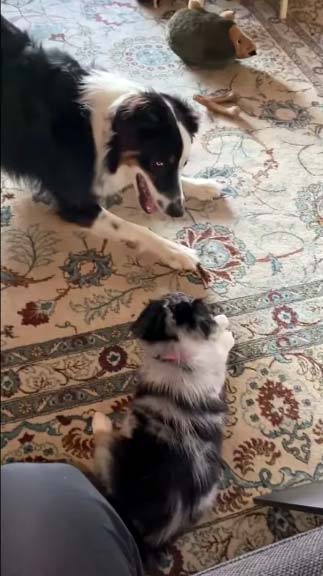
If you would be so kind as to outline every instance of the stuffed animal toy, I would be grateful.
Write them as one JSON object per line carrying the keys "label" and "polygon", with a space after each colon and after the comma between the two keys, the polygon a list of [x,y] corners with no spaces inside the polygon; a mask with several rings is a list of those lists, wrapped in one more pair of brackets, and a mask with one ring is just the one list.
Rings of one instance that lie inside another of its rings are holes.
{"label": "stuffed animal toy", "polygon": [[204,0],[190,0],[187,8],[177,11],[170,19],[168,25],[168,40],[170,47],[186,64],[203,68],[217,67],[231,59],[242,59],[256,55],[256,47],[252,40],[242,32],[234,22],[234,11],[227,10],[220,15],[206,11],[201,3]]}

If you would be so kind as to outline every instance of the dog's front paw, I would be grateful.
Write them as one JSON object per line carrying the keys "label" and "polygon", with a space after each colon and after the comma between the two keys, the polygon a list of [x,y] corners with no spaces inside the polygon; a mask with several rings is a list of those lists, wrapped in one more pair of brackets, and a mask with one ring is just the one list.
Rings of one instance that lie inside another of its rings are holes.
{"label": "dog's front paw", "polygon": [[200,190],[199,195],[201,194],[201,197],[205,197],[205,199],[216,199],[220,197],[221,195],[221,188],[220,186],[217,182],[210,180],[208,182],[202,185]]}
{"label": "dog's front paw", "polygon": [[169,241],[167,245],[167,249],[161,255],[161,261],[165,264],[176,270],[185,271],[197,272],[198,269],[199,259],[195,251],[190,248],[186,246]]}
{"label": "dog's front paw", "polygon": [[184,196],[195,197],[201,200],[208,200],[218,198],[221,196],[221,187],[216,181],[206,178],[192,178],[182,177],[182,183],[184,192]]}
{"label": "dog's front paw", "polygon": [[199,263],[199,259],[195,251],[187,247],[183,246],[179,246],[180,250],[172,250],[169,261],[169,265],[174,269],[179,270],[197,272],[197,268]]}

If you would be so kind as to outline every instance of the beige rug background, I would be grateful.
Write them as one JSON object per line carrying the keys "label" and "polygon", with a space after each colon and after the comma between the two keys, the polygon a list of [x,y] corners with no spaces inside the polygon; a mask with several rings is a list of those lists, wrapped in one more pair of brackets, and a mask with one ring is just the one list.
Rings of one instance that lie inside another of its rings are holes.
{"label": "beige rug background", "polygon": [[[323,9],[322,0],[291,1],[288,22],[277,21],[277,2],[261,0],[240,5],[235,2],[219,2],[210,9],[235,8],[240,25],[257,40],[258,56],[242,64],[234,63],[222,70],[207,74],[190,71],[169,51],[163,36],[171,7],[162,6],[163,19],[127,0],[47,0],[14,0],[1,4],[4,15],[46,44],[71,51],[84,65],[94,64],[123,73],[151,86],[191,98],[195,92],[220,92],[232,87],[239,95],[243,114],[239,125],[201,112],[201,128],[186,173],[217,178],[223,194],[218,201],[187,200],[187,211],[183,220],[144,217],[131,193],[114,197],[112,209],[127,218],[145,224],[168,237],[196,247],[204,264],[213,270],[212,291],[220,310],[229,315],[236,338],[226,385],[229,414],[224,451],[226,468],[222,491],[213,510],[196,529],[181,537],[159,571],[182,576],[317,524],[315,517],[254,507],[252,497],[266,490],[323,478],[323,219],[322,104]],[[176,288],[201,297],[205,291],[195,278],[173,272],[147,256],[139,259],[131,249],[98,239],[60,221],[45,203],[39,202],[3,175],[1,200],[2,272],[2,461],[66,461],[91,465],[91,415],[95,409],[103,410],[117,421],[122,417],[135,384],[134,371],[140,360],[138,347],[129,334],[129,325],[150,298]]]}

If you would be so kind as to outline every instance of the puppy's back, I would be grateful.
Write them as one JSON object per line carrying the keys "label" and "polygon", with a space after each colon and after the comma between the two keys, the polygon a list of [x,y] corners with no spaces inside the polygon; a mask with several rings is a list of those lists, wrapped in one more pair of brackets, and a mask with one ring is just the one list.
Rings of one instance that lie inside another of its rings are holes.
{"label": "puppy's back", "polygon": [[174,536],[185,523],[187,515],[182,505],[183,492],[191,493],[193,487],[190,471],[191,463],[178,447],[162,441],[148,431],[150,416],[143,416],[133,432],[132,438],[119,437],[113,448],[113,495],[127,513],[128,517],[139,532],[145,543],[154,548],[164,544],[169,538]]}
{"label": "puppy's back", "polygon": [[[135,397],[131,410],[132,427],[131,434],[127,437],[120,435],[111,448],[112,456],[111,477],[110,475],[112,493],[117,502],[121,503],[131,520],[147,544],[155,548],[162,545],[175,536],[199,517],[204,508],[203,502],[213,493],[221,475],[220,448],[222,437],[221,425],[212,421],[212,417],[203,411],[194,418],[195,409],[190,410],[187,405],[173,405],[178,417],[173,412],[170,398],[166,417],[163,413],[163,399],[158,399],[148,393]],[[222,415],[223,405],[220,400],[217,406],[216,416]]]}

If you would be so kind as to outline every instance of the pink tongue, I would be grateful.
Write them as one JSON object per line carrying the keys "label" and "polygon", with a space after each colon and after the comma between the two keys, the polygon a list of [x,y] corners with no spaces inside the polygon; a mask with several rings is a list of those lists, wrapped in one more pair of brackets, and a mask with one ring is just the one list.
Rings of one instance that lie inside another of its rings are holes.
{"label": "pink tongue", "polygon": [[144,177],[139,173],[136,177],[137,181],[137,185],[139,190],[139,199],[142,207],[146,212],[146,213],[150,214],[157,211],[157,207],[151,195],[146,181]]}
{"label": "pink tongue", "polygon": [[153,213],[157,211],[157,208],[150,194],[148,193],[145,198],[145,203],[146,209],[149,214]]}

